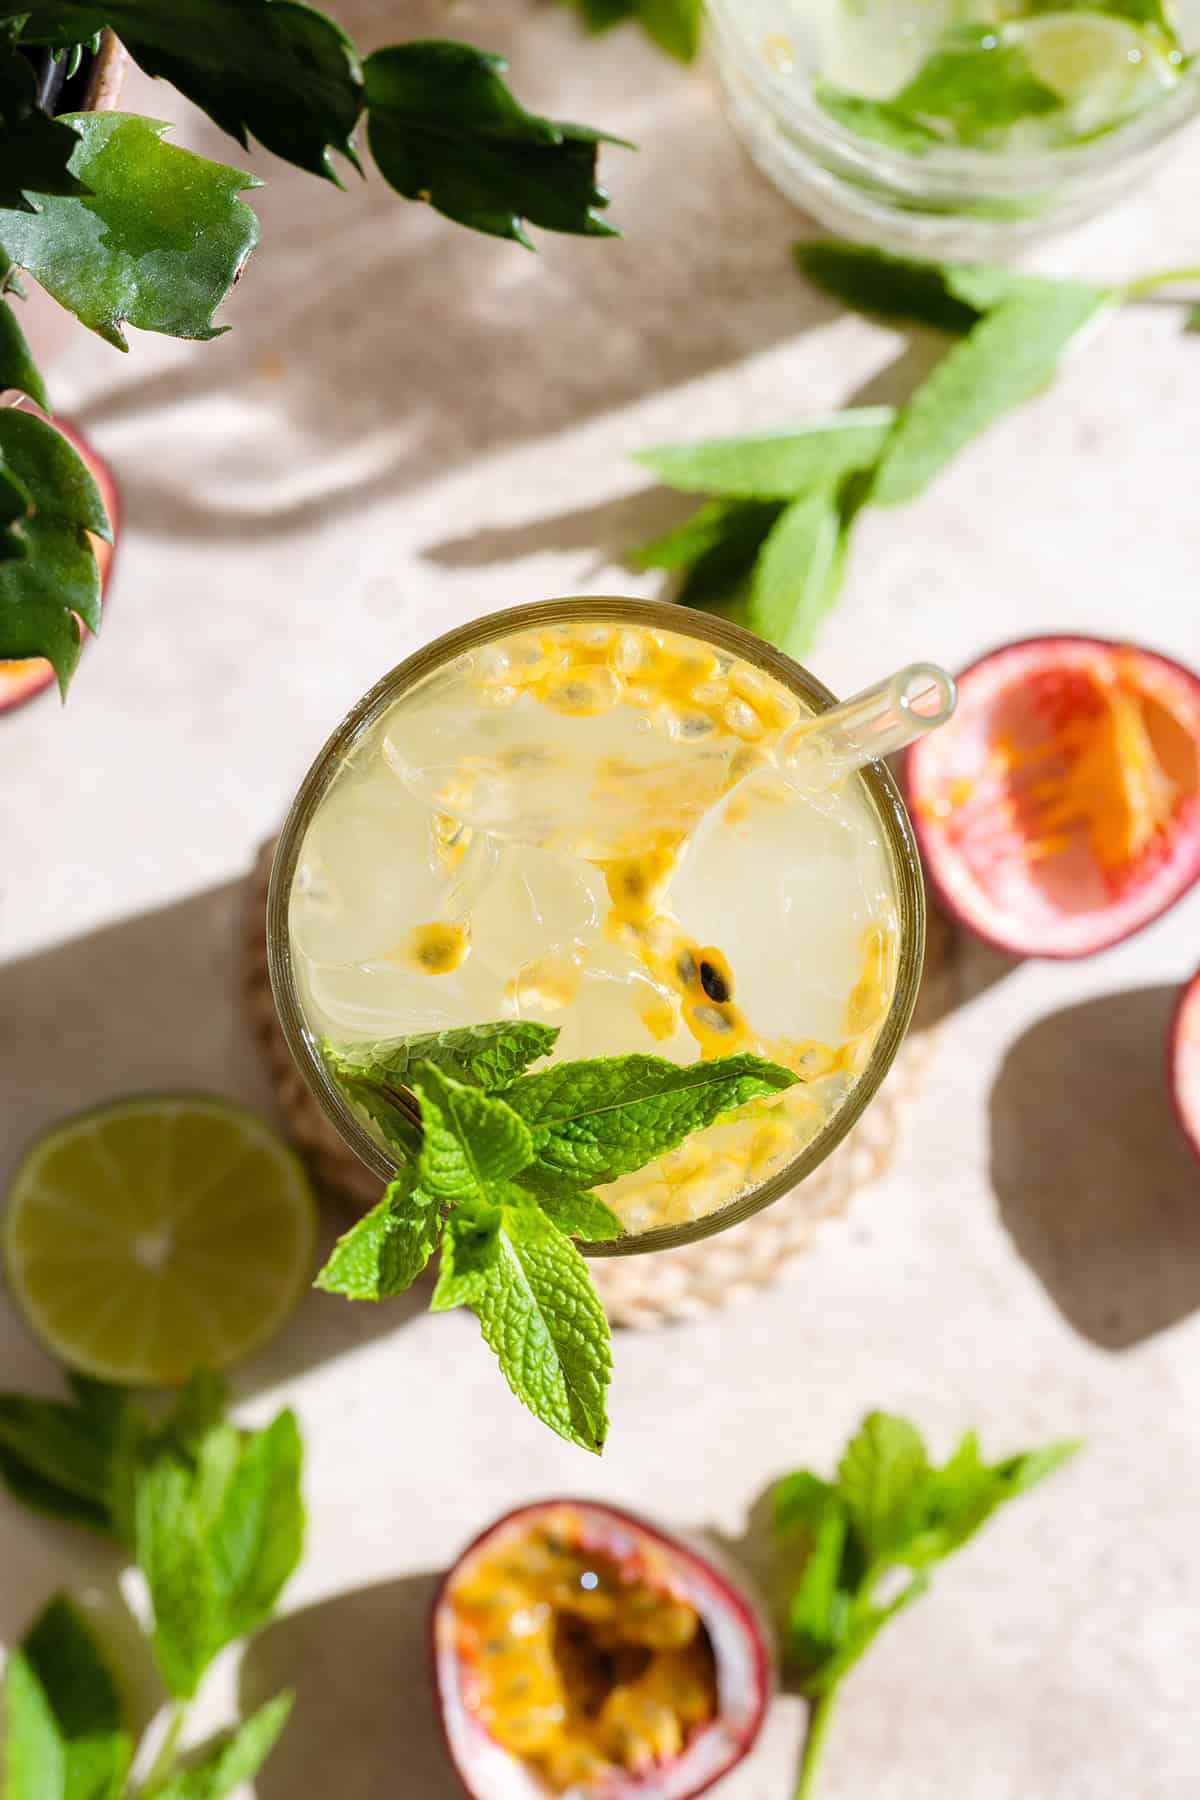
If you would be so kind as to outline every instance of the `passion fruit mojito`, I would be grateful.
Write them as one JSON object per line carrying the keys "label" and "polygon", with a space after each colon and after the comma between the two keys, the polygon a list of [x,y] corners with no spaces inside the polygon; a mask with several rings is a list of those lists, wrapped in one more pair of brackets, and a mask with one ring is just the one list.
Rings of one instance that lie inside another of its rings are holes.
{"label": "passion fruit mojito", "polygon": [[811,678],[747,633],[662,605],[580,600],[500,616],[450,638],[385,681],[330,751],[296,854],[287,911],[292,977],[307,1042],[349,1054],[359,1045],[510,1018],[556,1027],[553,1061],[644,1052],[681,1064],[749,1052],[796,1073],[796,1085],[749,1102],[647,1165],[597,1190],[630,1236],[698,1223],[781,1175],[851,1106],[893,1008],[902,954],[909,988],[920,953],[920,916],[903,813],[877,770],[816,794],[797,773],[792,752],[823,699]]}

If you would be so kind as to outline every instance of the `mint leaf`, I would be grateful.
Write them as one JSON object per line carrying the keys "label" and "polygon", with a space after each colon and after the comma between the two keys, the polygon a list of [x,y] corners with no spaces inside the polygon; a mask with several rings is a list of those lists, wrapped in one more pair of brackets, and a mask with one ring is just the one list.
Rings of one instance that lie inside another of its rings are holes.
{"label": "mint leaf", "polygon": [[665,485],[687,492],[701,492],[754,500],[791,500],[808,487],[830,484],[849,471],[870,466],[878,457],[896,416],[890,407],[852,408],[838,415],[814,420],[798,431],[712,440],[691,444],[654,448],[636,453],[633,459],[653,471]]}
{"label": "mint leaf", "polygon": [[802,1682],[804,1692],[812,1697],[829,1694],[852,1665],[860,1659],[879,1632],[889,1621],[928,1590],[929,1577],[920,1572],[913,1577],[889,1603],[879,1606],[861,1601],[848,1616],[833,1651],[813,1669]]}
{"label": "mint leaf", "polygon": [[751,566],[763,540],[782,510],[780,504],[717,500],[699,509],[681,526],[626,553],[625,560],[631,567],[676,570],[693,563],[697,589],[708,587],[713,592],[743,575]]}
{"label": "mint leaf", "polygon": [[798,659],[811,647],[818,625],[837,600],[844,565],[846,541],[837,489],[826,484],[811,491],[787,507],[765,540],[757,561],[743,619],[748,628]]}
{"label": "mint leaf", "polygon": [[910,112],[894,101],[866,99],[821,78],[813,82],[813,97],[821,109],[847,130],[863,138],[909,154],[922,154],[945,141],[941,135],[914,118]]}
{"label": "mint leaf", "polygon": [[482,1090],[455,1081],[429,1062],[415,1065],[410,1081],[421,1102],[423,1140],[418,1166],[421,1187],[434,1203],[452,1203],[485,1197],[489,1185],[515,1175],[533,1159],[533,1144],[528,1128],[506,1103],[508,1089],[504,1099],[486,1095]]}
{"label": "mint leaf", "polygon": [[[69,122],[49,118],[37,105],[37,82],[29,61],[17,51],[0,51],[0,208],[32,213],[35,209],[29,195],[79,195],[88,191],[70,166],[78,145],[78,135]],[[10,249],[5,232],[5,249]]]}
{"label": "mint leaf", "polygon": [[166,124],[119,113],[70,114],[68,120],[79,139],[70,163],[73,172],[90,191],[86,198],[49,196],[39,200],[38,213],[0,212],[0,240],[11,257],[82,322],[118,348],[128,349],[123,324],[188,339],[210,339],[224,329],[213,325],[213,315],[242,270],[259,234],[255,214],[236,197],[241,190],[258,185],[254,177],[161,141]]}
{"label": "mint leaf", "polygon": [[560,123],[526,112],[503,83],[506,60],[462,44],[439,41],[416,41],[375,52],[364,64],[370,150],[385,179],[407,199],[424,199],[443,215],[479,231],[531,246],[525,223],[561,232],[599,236],[617,235],[600,216],[608,197],[596,184],[596,155],[600,142],[617,142],[587,128]]}
{"label": "mint leaf", "polygon": [[0,560],[0,658],[48,657],[53,666],[64,695],[81,651],[80,620],[93,632],[100,624],[100,582],[88,532],[110,539],[111,532],[99,491],[84,462],[69,441],[51,425],[21,408],[0,409],[0,464],[30,497],[32,512],[18,525],[27,553],[19,559]]}
{"label": "mint leaf", "polygon": [[802,272],[818,288],[857,310],[886,319],[910,321],[955,335],[965,334],[978,320],[981,309],[955,289],[955,266],[898,256],[882,250],[839,240],[821,240],[796,243],[793,254]]}
{"label": "mint leaf", "polygon": [[424,1269],[437,1243],[440,1226],[437,1210],[416,1187],[415,1169],[406,1169],[390,1184],[383,1199],[339,1238],[330,1257],[314,1284],[324,1291],[357,1300],[378,1300],[405,1291]]}
{"label": "mint leaf", "polygon": [[1,1395],[0,1400],[0,1473],[17,1497],[36,1510],[102,1531],[111,1529],[110,1495],[116,1437],[99,1429],[95,1421],[76,1405],[15,1395]]}
{"label": "mint leaf", "polygon": [[153,1792],[154,1800],[221,1800],[242,1784],[253,1780],[283,1731],[294,1703],[294,1695],[286,1690],[266,1704],[234,1730],[223,1734]]}
{"label": "mint leaf", "polygon": [[619,1217],[594,1195],[582,1190],[538,1191],[537,1204],[560,1232],[569,1237],[577,1237],[589,1242],[611,1241],[623,1235],[624,1227]]}
{"label": "mint leaf", "polygon": [[377,1125],[384,1140],[401,1160],[415,1161],[420,1152],[421,1134],[413,1103],[399,1088],[384,1081],[360,1077],[330,1062],[331,1073],[347,1098]]}
{"label": "mint leaf", "polygon": [[116,1686],[87,1624],[66,1597],[53,1599],[7,1662],[4,1684],[7,1719],[5,1766],[7,1800],[119,1800],[132,1757],[132,1737],[126,1726]]}
{"label": "mint leaf", "polygon": [[879,505],[895,505],[914,498],[969,441],[1006,412],[1028,400],[1052,379],[1062,354],[1112,302],[1106,290],[1061,281],[1039,291],[1035,297],[1016,297],[1000,304],[977,323],[961,342],[953,346],[902,410],[881,459],[870,499]]}
{"label": "mint leaf", "polygon": [[692,60],[697,52],[701,36],[703,0],[574,0],[591,30],[600,32],[623,20],[636,17],[651,38],[669,54],[684,62]]}
{"label": "mint leaf", "polygon": [[973,144],[1030,116],[1040,116],[1062,109],[1061,95],[1037,79],[1026,50],[999,24],[953,26],[945,35],[942,45],[889,103],[896,111],[922,122],[931,120],[945,127],[959,143]]}
{"label": "mint leaf", "polygon": [[550,1054],[559,1030],[536,1022],[504,1021],[405,1036],[341,1049],[326,1042],[321,1051],[332,1072],[339,1077],[372,1081],[385,1085],[405,1085],[415,1064],[422,1061],[434,1064],[456,1080],[491,1090],[505,1085],[517,1077],[530,1063]]}
{"label": "mint leaf", "polygon": [[334,148],[356,162],[352,139],[362,103],[361,74],[352,42],[335,22],[316,9],[282,0],[156,0],[103,0],[102,6],[56,0],[53,7],[35,8],[23,41],[82,42],[103,25],[111,25],[143,70],[172,84],[245,148],[250,134],[276,154],[310,172],[335,179],[329,153]]}
{"label": "mint leaf", "polygon": [[531,1201],[452,1213],[446,1223],[443,1253],[450,1263],[433,1301],[437,1309],[466,1303],[477,1313],[484,1336],[514,1394],[539,1419],[567,1440],[599,1454],[607,1432],[605,1397],[612,1367],[608,1323],[579,1251]]}
{"label": "mint leaf", "polygon": [[49,410],[49,402],[44,383],[34,362],[14,307],[0,300],[0,390],[15,389],[27,395],[44,410]]}
{"label": "mint leaf", "polygon": [[791,1598],[787,1618],[789,1659],[801,1670],[815,1672],[841,1642],[847,1620],[842,1572],[849,1522],[843,1505],[835,1494],[810,1526],[811,1541],[799,1581]]}
{"label": "mint leaf", "polygon": [[800,1470],[778,1479],[771,1493],[771,1505],[775,1532],[781,1536],[788,1536],[798,1530],[813,1531],[830,1510],[841,1511],[843,1503],[837,1487],[806,1470]]}
{"label": "mint leaf", "polygon": [[213,1389],[196,1389],[197,1409],[175,1420],[147,1446],[134,1482],[135,1555],[146,1579],[154,1612],[154,1648],[165,1683],[174,1695],[188,1699],[194,1693],[210,1662],[225,1644],[262,1624],[301,1553],[305,1517],[299,1486],[302,1450],[294,1414],[285,1410],[264,1431],[244,1433],[225,1423],[207,1423]]}
{"label": "mint leaf", "polygon": [[869,1556],[874,1559],[896,1550],[911,1534],[918,1521],[929,1477],[929,1467],[923,1439],[912,1424],[901,1417],[872,1411],[847,1446],[838,1467],[838,1489],[850,1519]]}
{"label": "mint leaf", "polygon": [[729,1056],[681,1066],[650,1055],[633,1055],[563,1063],[521,1079],[504,1091],[504,1100],[528,1125],[533,1134],[534,1170],[573,1178],[581,1188],[604,1184],[645,1165],[721,1115],[761,1095],[786,1089],[797,1081],[792,1071],[750,1055]]}

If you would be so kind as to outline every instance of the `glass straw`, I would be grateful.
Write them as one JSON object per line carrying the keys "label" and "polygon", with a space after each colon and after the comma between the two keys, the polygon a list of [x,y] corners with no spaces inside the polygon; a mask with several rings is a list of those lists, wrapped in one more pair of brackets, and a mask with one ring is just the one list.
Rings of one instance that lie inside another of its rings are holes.
{"label": "glass straw", "polygon": [[829,788],[868,764],[890,755],[951,718],[957,699],[954,681],[940,666],[930,663],[913,663],[879,683],[791,730],[781,745],[781,768],[793,784],[813,792]]}

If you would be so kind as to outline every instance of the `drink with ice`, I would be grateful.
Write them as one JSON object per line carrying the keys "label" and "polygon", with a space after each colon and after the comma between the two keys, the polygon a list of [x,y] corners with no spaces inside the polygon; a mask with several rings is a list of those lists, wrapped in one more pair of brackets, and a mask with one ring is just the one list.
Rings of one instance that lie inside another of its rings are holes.
{"label": "drink with ice", "polygon": [[456,634],[384,682],[310,780],[292,854],[286,921],[291,978],[311,1068],[321,1043],[339,1047],[512,1017],[557,1026],[556,1060],[645,1052],[681,1063],[745,1050],[787,1065],[801,1080],[694,1134],[678,1149],[600,1191],[632,1236],[707,1221],[796,1169],[817,1143],[832,1144],[869,1070],[872,1088],[905,1023],[894,1015],[901,965],[906,1012],[919,959],[920,905],[903,814],[878,771],[814,789],[794,748],[821,697],[810,678],[753,638],[701,615],[643,603],[575,601],[522,610]]}

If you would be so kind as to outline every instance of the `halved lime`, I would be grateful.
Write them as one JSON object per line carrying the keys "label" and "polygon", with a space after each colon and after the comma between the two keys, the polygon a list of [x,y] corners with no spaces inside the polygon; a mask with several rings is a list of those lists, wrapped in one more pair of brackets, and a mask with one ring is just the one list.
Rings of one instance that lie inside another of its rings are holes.
{"label": "halved lime", "polygon": [[1109,126],[1150,104],[1179,78],[1178,71],[1154,40],[1130,21],[1101,13],[1050,12],[1008,25],[1005,38],[1024,47],[1036,78],[1060,95],[1069,110],[1072,133],[1083,136]]}
{"label": "halved lime", "polygon": [[227,1101],[196,1095],[153,1095],[124,1100],[75,1116],[51,1129],[32,1146],[15,1173],[2,1223],[4,1268],[11,1293],[35,1335],[63,1364],[98,1378],[135,1385],[174,1385],[199,1366],[220,1368],[243,1356],[277,1330],[312,1277],[316,1214],[311,1186],[300,1160],[254,1113]]}

